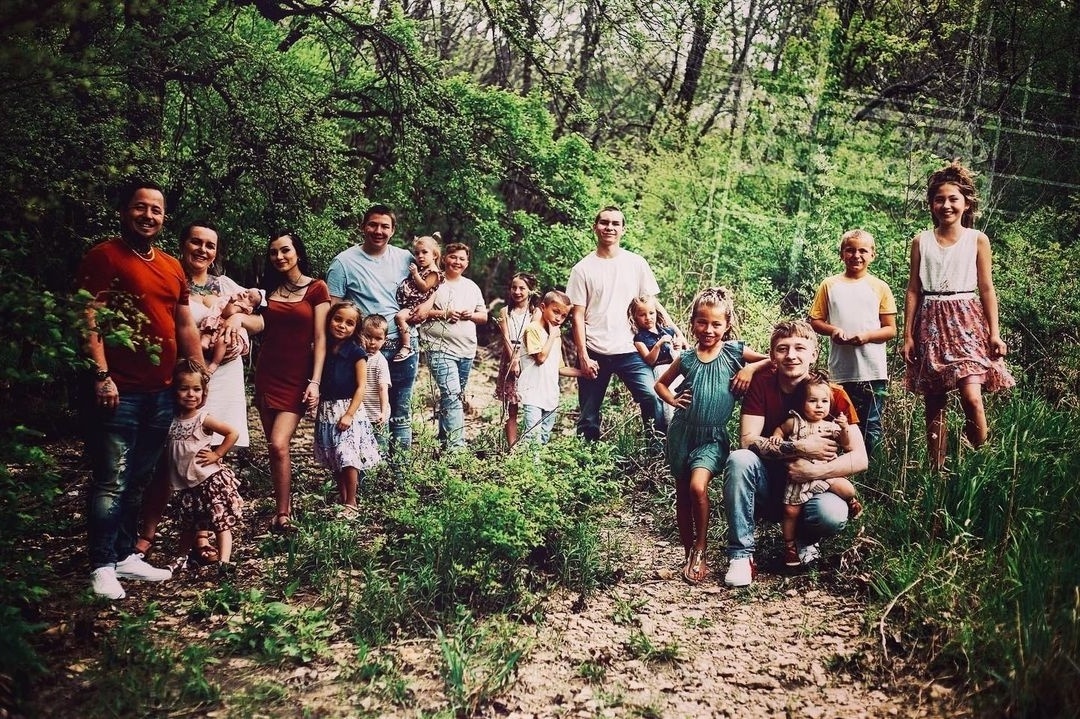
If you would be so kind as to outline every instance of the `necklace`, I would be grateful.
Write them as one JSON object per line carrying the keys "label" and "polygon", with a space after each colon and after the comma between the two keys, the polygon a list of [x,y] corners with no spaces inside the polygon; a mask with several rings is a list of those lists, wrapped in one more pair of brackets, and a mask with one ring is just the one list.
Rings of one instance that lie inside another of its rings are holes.
{"label": "necklace", "polygon": [[209,275],[205,284],[196,283],[192,278],[188,282],[190,293],[200,296],[205,296],[218,295],[220,292],[220,285],[217,276]]}
{"label": "necklace", "polygon": [[[279,285],[278,290],[283,296],[288,296],[302,292],[305,289],[314,281],[310,278],[305,284],[295,284],[291,281],[285,280]],[[298,279],[300,282],[303,278],[302,274]]]}
{"label": "necklace", "polygon": [[[530,315],[527,306],[519,312],[509,312],[508,317],[511,331],[510,335],[512,342],[520,342],[526,321]],[[514,318],[515,313],[520,315],[520,322],[516,322]]]}
{"label": "necklace", "polygon": [[153,245],[150,245],[147,253],[142,253],[133,247],[125,240],[123,240],[124,244],[137,256],[145,262],[152,262],[155,257],[155,249]]}

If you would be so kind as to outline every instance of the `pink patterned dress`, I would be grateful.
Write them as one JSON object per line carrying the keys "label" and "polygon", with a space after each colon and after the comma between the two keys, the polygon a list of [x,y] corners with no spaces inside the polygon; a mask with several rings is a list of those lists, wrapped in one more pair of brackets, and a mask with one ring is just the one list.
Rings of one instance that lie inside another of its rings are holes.
{"label": "pink patterned dress", "polygon": [[981,384],[984,391],[995,392],[1015,386],[1015,381],[1001,358],[991,359],[988,324],[978,293],[976,264],[978,231],[968,228],[953,246],[944,247],[939,244],[932,230],[921,233],[918,238],[921,259],[919,273],[922,289],[914,335],[919,354],[917,361],[906,368],[905,384],[910,391],[921,394],[943,394],[963,384],[974,382]]}

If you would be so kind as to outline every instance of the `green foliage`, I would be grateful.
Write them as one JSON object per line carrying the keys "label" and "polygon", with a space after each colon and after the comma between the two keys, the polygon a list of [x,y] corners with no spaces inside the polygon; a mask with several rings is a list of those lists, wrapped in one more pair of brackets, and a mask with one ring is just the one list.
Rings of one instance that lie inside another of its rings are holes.
{"label": "green foliage", "polygon": [[93,671],[93,682],[96,689],[88,714],[105,716],[145,716],[195,712],[216,705],[220,696],[220,689],[206,677],[206,667],[217,662],[205,647],[193,644],[178,650],[172,646],[156,624],[158,613],[156,605],[149,604],[143,615],[121,614],[120,624],[105,638],[101,661]]}
{"label": "green foliage", "polygon": [[[944,475],[922,470],[894,471],[897,463],[882,460],[870,471],[869,484],[889,489],[878,526],[880,548],[871,559],[871,587],[882,601],[896,602],[886,621],[904,630],[901,641],[935,647],[933,657],[940,668],[970,677],[988,707],[1006,707],[1016,715],[1072,715],[1080,708],[1074,660],[1080,650],[1080,625],[1076,620],[1076,587],[1080,585],[1080,562],[1072,548],[1076,517],[1080,515],[1080,500],[1075,481],[1080,465],[1070,439],[1080,433],[1080,421],[1075,412],[1054,409],[1044,401],[1024,395],[987,405],[994,433],[989,444],[977,451],[965,451],[956,440]],[[921,448],[910,452],[902,445],[895,450],[925,464]],[[951,425],[958,428],[963,420],[952,415]],[[909,651],[908,647],[893,647],[892,651]],[[922,442],[921,432],[910,441]]]}
{"label": "green foliage", "polygon": [[401,675],[401,670],[393,655],[374,653],[367,644],[361,643],[357,650],[355,659],[343,668],[343,679],[353,684],[359,684],[369,693],[373,693],[400,707],[410,706],[415,698],[406,681]]}
{"label": "green foliage", "polygon": [[1075,285],[1080,269],[1080,246],[1075,241],[1074,228],[1080,220],[1080,211],[1058,212],[1050,208],[1039,208],[1028,217],[1009,225],[991,240],[995,255],[994,279],[1000,307],[1004,337],[1009,346],[1009,364],[1020,369],[1021,379],[1052,401],[1075,402],[1080,393],[1080,361],[1073,349],[1080,338],[1080,295],[1065,289]]}
{"label": "green foliage", "polygon": [[632,629],[625,643],[625,647],[628,653],[632,658],[651,663],[661,663],[674,664],[680,660],[680,650],[677,642],[673,640],[659,647],[641,629]]}
{"label": "green foliage", "polygon": [[[548,568],[548,562],[572,553],[591,536],[582,525],[598,515],[612,498],[612,463],[589,453],[582,444],[575,440],[550,444],[544,453],[545,462],[536,462],[529,453],[514,453],[497,463],[485,462],[464,453],[451,456],[447,462],[416,467],[409,475],[402,492],[388,508],[388,530],[398,538],[383,547],[389,562],[400,567],[403,573],[413,573],[416,566],[431,574],[433,608],[450,607],[461,601],[480,611],[511,605],[528,596],[529,584],[536,579],[527,570]],[[575,536],[579,538],[577,544],[566,540]]]}
{"label": "green foliage", "polygon": [[514,676],[518,664],[528,651],[528,644],[516,636],[513,626],[500,619],[477,624],[471,616],[466,614],[457,622],[452,635],[446,635],[440,627],[435,629],[444,664],[442,674],[452,710],[458,716],[473,716],[479,708],[502,690]]}
{"label": "green foliage", "polygon": [[267,600],[263,591],[252,589],[241,605],[239,614],[231,617],[226,628],[214,632],[211,636],[237,652],[254,654],[263,661],[272,663],[291,662],[305,665],[328,652],[328,640],[336,631],[325,610],[298,606],[291,606],[283,602]]}

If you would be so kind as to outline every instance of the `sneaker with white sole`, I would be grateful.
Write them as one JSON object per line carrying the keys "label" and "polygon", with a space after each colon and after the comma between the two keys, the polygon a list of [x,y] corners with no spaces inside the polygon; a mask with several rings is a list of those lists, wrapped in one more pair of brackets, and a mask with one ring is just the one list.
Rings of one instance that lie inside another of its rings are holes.
{"label": "sneaker with white sole", "polygon": [[729,566],[724,579],[726,585],[733,587],[745,587],[751,584],[756,573],[756,569],[752,557],[743,557],[730,560]]}
{"label": "sneaker with white sole", "polygon": [[91,584],[93,592],[97,595],[115,600],[124,598],[127,594],[119,582],[114,567],[110,565],[97,568],[91,573]]}
{"label": "sneaker with white sole", "polygon": [[800,546],[798,552],[799,559],[802,565],[808,565],[817,561],[820,557],[820,549],[818,543],[808,545]]}
{"label": "sneaker with white sole", "polygon": [[116,564],[115,573],[117,577],[156,582],[172,579],[172,571],[166,568],[156,568],[145,562],[142,553],[134,553]]}

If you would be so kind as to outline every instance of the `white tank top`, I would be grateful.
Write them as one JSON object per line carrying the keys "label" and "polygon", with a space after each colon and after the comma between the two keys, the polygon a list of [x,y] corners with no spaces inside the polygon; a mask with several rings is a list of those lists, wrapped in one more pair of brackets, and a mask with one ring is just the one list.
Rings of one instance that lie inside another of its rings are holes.
{"label": "white tank top", "polygon": [[978,231],[966,227],[957,242],[950,247],[942,247],[938,242],[932,229],[919,234],[919,243],[921,259],[919,273],[923,292],[927,294],[940,293],[974,293],[977,288],[977,269],[976,264]]}

